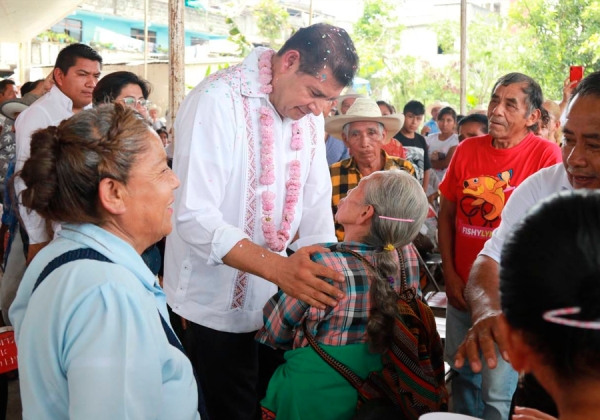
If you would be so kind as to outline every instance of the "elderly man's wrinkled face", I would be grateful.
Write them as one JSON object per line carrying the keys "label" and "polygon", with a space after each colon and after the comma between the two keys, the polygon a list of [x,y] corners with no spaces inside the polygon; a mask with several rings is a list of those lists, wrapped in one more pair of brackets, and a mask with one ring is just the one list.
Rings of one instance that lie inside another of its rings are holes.
{"label": "elderly man's wrinkled face", "polygon": [[537,110],[528,115],[527,97],[523,90],[526,86],[525,82],[521,83],[514,83],[507,86],[498,85],[492,95],[491,101],[488,106],[489,134],[496,140],[505,140],[509,141],[520,140],[532,125],[539,119],[540,111]]}
{"label": "elderly man's wrinkled face", "polygon": [[600,97],[592,95],[581,97],[576,97],[567,110],[566,123],[563,129],[564,136],[562,150],[563,162],[567,171],[568,180],[574,188],[600,189]]}
{"label": "elderly man's wrinkled face", "polygon": [[385,129],[382,129],[379,123],[372,121],[362,121],[358,122],[353,122],[349,124],[348,134],[343,133],[343,139],[349,150],[351,156],[355,159],[359,166],[364,165],[371,165],[381,158],[381,148],[384,140],[387,133]]}

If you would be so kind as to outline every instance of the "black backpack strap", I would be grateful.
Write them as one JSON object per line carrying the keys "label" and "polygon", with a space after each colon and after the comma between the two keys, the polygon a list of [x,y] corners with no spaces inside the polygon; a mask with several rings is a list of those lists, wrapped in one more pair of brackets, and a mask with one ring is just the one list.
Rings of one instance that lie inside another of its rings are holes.
{"label": "black backpack strap", "polygon": [[95,260],[112,263],[108,258],[96,251],[90,248],[81,248],[75,250],[69,251],[60,255],[52,260],[43,270],[39,276],[32,290],[32,294],[47,277],[55,270],[61,266],[69,262],[78,260],[87,259]]}
{"label": "black backpack strap", "polygon": [[[88,259],[104,262],[115,263],[102,254],[90,248],[82,248],[66,252],[53,259],[42,271],[37,280],[33,288],[32,295],[42,282],[55,270],[63,265],[73,261]],[[157,309],[163,329],[170,345],[174,346],[185,355],[185,351],[183,347],[170,326],[165,320],[157,307]],[[198,391],[198,402],[199,410],[202,420],[209,419],[206,409],[206,405],[200,383],[194,368],[193,370],[194,376],[196,380]]]}

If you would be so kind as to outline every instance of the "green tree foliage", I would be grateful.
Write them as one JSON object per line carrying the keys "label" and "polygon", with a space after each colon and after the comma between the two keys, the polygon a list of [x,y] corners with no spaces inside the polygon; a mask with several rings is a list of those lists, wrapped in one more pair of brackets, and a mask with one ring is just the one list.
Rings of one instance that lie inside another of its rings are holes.
{"label": "green tree foliage", "polygon": [[[393,10],[397,6],[389,0],[366,0],[363,15],[354,26],[353,38],[361,61],[361,69],[359,75],[371,81],[374,96],[391,100],[399,109],[408,101],[414,98],[428,104],[436,99],[444,100],[458,108],[460,101],[460,68],[459,44],[460,28],[458,19],[441,22],[431,28],[438,34],[438,41],[444,52],[435,65],[419,57],[401,55],[400,51],[403,28],[398,26]],[[469,73],[467,95],[468,108],[487,103],[494,83],[500,76],[511,71],[515,71],[518,43],[514,35],[508,28],[508,23],[497,16],[491,15],[486,17],[479,17],[470,21],[468,29],[468,57],[467,64]]]}
{"label": "green tree foliage", "polygon": [[254,14],[257,20],[257,24],[260,35],[268,39],[272,48],[277,49],[283,44],[281,42],[285,37],[286,32],[289,28],[289,15],[285,8],[284,8],[274,0],[262,0],[256,7]]}
{"label": "green tree foliage", "polygon": [[596,0],[519,0],[510,11],[511,20],[523,35],[522,40],[523,53],[519,55],[519,62],[523,71],[537,80],[542,86],[545,96],[554,99],[561,99],[563,81],[569,76],[569,65],[585,65],[586,73],[600,69],[600,3]]}

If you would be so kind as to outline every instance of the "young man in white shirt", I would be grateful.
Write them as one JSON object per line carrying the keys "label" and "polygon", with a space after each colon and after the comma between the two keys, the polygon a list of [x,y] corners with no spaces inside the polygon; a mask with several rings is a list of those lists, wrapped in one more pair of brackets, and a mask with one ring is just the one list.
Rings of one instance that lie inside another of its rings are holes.
{"label": "young man in white shirt", "polygon": [[[16,165],[15,174],[21,170],[25,161],[29,158],[30,152],[31,135],[36,131],[51,126],[57,126],[62,121],[82,110],[91,106],[93,90],[100,77],[102,65],[102,57],[92,48],[83,44],[73,44],[63,49],[58,55],[53,72],[55,84],[47,95],[43,96],[24,112],[20,114],[15,123],[16,131]],[[19,211],[29,238],[29,249],[27,261],[31,260],[51,239],[44,220],[35,212],[31,212],[19,205]],[[18,178],[15,187],[17,195],[26,187]]]}
{"label": "young man in white shirt", "polygon": [[498,364],[496,353],[496,344],[503,359],[508,360],[505,340],[499,329],[499,319],[501,314],[499,288],[499,265],[503,244],[515,226],[530,208],[544,198],[560,191],[583,188],[592,189],[600,189],[600,119],[597,114],[600,109],[600,72],[595,72],[584,79],[575,90],[565,114],[564,136],[562,149],[563,163],[546,168],[533,175],[517,188],[503,211],[501,224],[486,243],[476,260],[471,271],[465,294],[465,298],[471,311],[473,324],[457,353],[454,365],[459,368],[469,361],[472,371],[479,372],[483,365],[482,358],[490,369],[494,369]]}
{"label": "young man in white shirt", "polygon": [[[173,167],[181,182],[174,203],[175,228],[167,239],[164,288],[173,311],[189,321],[186,332],[189,355],[199,374],[211,419],[253,419],[269,376],[259,358],[266,347],[254,341],[255,332],[263,325],[262,308],[279,287],[288,294],[318,307],[333,306],[344,294],[338,289],[317,277],[328,277],[340,282],[342,275],[310,261],[310,253],[321,247],[303,246],[336,241],[330,204],[331,189],[325,152],[322,110],[327,102],[335,100],[343,88],[351,83],[358,67],[358,58],[351,39],[344,30],[327,24],[319,24],[297,31],[277,53],[265,48],[257,48],[240,64],[210,76],[188,95],[178,112],[175,128],[176,144]],[[285,250],[296,236],[298,251],[288,259]]]}

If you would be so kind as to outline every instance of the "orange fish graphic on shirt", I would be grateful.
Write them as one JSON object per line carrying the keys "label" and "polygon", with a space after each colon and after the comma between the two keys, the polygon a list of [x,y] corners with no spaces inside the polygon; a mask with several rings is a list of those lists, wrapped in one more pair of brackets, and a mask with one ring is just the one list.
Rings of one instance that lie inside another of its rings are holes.
{"label": "orange fish graphic on shirt", "polygon": [[463,194],[472,196],[476,198],[470,205],[474,207],[482,206],[488,202],[492,207],[492,211],[486,214],[482,213],[484,218],[489,221],[495,220],[501,213],[505,204],[505,196],[504,191],[512,188],[509,183],[512,176],[512,169],[501,173],[496,176],[482,176],[466,180],[463,184]]}

